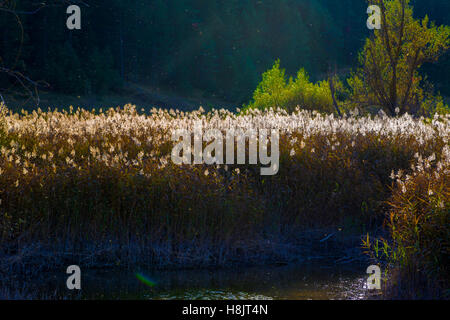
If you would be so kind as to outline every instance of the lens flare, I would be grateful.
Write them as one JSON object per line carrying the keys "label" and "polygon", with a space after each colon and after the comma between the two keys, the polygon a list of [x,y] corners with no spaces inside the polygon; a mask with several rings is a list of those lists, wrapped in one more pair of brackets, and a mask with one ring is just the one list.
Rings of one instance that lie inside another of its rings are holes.
{"label": "lens flare", "polygon": [[141,282],[146,285],[150,287],[153,287],[157,284],[144,275],[140,273],[136,273],[136,278]]}

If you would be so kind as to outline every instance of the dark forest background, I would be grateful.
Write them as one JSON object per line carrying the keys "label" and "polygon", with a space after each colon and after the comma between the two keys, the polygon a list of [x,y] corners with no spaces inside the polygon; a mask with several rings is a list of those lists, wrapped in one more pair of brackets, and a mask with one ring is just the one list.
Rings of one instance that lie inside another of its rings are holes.
{"label": "dark forest background", "polygon": [[[345,74],[356,66],[358,54],[371,31],[366,28],[367,2],[362,0],[238,0],[215,1],[199,0],[154,0],[148,1],[92,0],[80,5],[82,14],[82,29],[71,31],[66,28],[66,4],[47,5],[33,14],[14,14],[0,11],[0,61],[3,66],[12,66],[35,81],[42,81],[41,90],[70,95],[106,95],[112,92],[120,94],[131,82],[150,88],[165,88],[184,96],[198,94],[223,100],[237,105],[248,102],[264,71],[270,68],[278,58],[288,74],[294,74],[303,66],[314,81],[324,78],[330,65],[337,65],[339,72]],[[450,2],[446,0],[413,0],[416,18],[427,14],[438,24],[447,24],[450,19]],[[447,53],[437,64],[425,66],[423,70],[443,96],[450,96],[449,70],[450,57]],[[29,12],[39,7],[41,2],[30,0],[19,0],[15,10]],[[15,82],[6,74],[0,74],[0,87],[11,91]]]}

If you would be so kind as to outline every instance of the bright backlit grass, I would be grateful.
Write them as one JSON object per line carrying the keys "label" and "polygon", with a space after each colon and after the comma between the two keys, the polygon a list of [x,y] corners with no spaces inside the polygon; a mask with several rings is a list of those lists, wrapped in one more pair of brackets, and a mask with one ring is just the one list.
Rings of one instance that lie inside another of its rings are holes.
{"label": "bright backlit grass", "polygon": [[[50,264],[59,259],[110,263],[189,264],[220,264],[278,251],[275,242],[297,240],[300,232],[314,228],[335,228],[344,234],[359,233],[380,225],[389,209],[387,202],[393,195],[392,189],[410,188],[408,183],[398,185],[390,176],[402,169],[403,175],[413,175],[419,159],[434,158],[429,166],[440,166],[447,170],[449,158],[444,151],[449,142],[450,120],[448,116],[438,116],[432,120],[415,119],[407,114],[399,118],[347,116],[341,119],[301,110],[289,115],[282,110],[262,112],[255,110],[239,115],[223,110],[207,113],[154,110],[148,115],[137,112],[133,106],[128,105],[121,109],[64,112],[2,113],[0,135],[0,239],[1,255],[25,264],[35,257]],[[214,128],[225,131],[231,128],[278,129],[280,133],[280,170],[274,177],[261,177],[258,166],[236,166],[176,165],[171,162],[172,134],[176,129],[192,129],[197,120],[203,120],[203,130]],[[447,189],[449,183],[447,178],[441,182]]]}

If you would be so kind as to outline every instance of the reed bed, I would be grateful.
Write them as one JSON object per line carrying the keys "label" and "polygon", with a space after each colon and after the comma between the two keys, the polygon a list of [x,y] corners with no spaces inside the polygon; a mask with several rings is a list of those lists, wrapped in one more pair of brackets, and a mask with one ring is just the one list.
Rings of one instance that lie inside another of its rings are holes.
{"label": "reed bed", "polygon": [[[283,110],[251,111],[238,114],[223,110],[185,112],[153,109],[150,113],[138,112],[134,106],[128,105],[122,108],[103,110],[38,111],[14,113],[2,106],[0,122],[0,257],[2,268],[28,270],[30,265],[40,265],[39,270],[60,266],[67,262],[95,266],[146,264],[156,266],[221,265],[236,262],[288,259],[292,252],[307,254],[324,236],[321,230],[328,230],[336,238],[363,233],[381,226],[387,211],[401,205],[392,173],[397,172],[412,175],[419,160],[434,158],[435,163],[448,163],[447,151],[450,131],[450,116],[437,116],[433,119],[414,118],[408,115],[400,117],[349,115],[341,118],[298,109],[290,115]],[[280,134],[280,169],[276,176],[261,176],[257,165],[174,165],[170,157],[173,146],[172,133],[178,129],[192,130],[196,121],[202,121],[204,129],[277,129]],[[448,188],[448,176],[437,179],[430,173],[433,183]],[[306,242],[305,235],[312,230],[319,230],[317,240]],[[447,222],[444,230],[448,239],[448,201],[443,215]],[[414,186],[406,183],[402,186],[408,190]]]}
{"label": "reed bed", "polygon": [[385,296],[389,298],[414,299],[421,299],[450,298],[450,186],[450,148],[447,144],[444,148],[440,161],[433,155],[425,159],[419,154],[415,154],[416,162],[408,173],[400,171],[392,175],[395,185],[389,201],[390,208],[387,215],[386,223],[390,238],[385,239],[365,240],[364,244],[376,261],[383,263],[388,272],[385,281]]}

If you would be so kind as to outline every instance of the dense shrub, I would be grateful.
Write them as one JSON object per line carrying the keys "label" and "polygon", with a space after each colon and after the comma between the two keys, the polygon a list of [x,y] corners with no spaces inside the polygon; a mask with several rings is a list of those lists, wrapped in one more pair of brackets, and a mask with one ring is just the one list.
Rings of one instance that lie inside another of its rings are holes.
{"label": "dense shrub", "polygon": [[317,83],[310,82],[309,77],[305,69],[299,70],[295,79],[291,77],[288,80],[284,69],[280,69],[280,62],[278,59],[271,69],[265,72],[262,76],[262,80],[259,84],[253,95],[253,101],[246,106],[246,109],[256,109],[265,110],[271,108],[283,108],[291,112],[297,107],[308,110],[314,110],[331,113],[334,111],[331,92],[327,81],[321,81]]}

